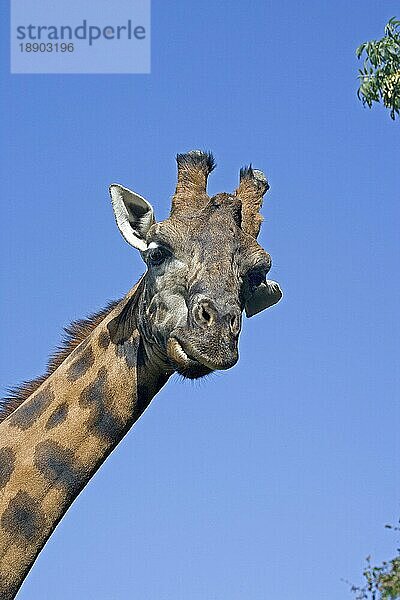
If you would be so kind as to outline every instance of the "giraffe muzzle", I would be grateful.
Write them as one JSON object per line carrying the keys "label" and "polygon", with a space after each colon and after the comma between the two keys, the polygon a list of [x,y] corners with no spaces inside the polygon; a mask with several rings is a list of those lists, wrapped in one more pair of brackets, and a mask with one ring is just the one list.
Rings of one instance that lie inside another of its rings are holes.
{"label": "giraffe muzzle", "polygon": [[181,374],[186,377],[194,379],[205,375],[216,370],[225,370],[234,366],[238,362],[238,357],[237,341],[229,343],[213,340],[214,344],[207,344],[206,340],[200,339],[196,344],[191,341],[183,340],[183,336],[178,336],[174,334],[168,339],[167,346],[167,354],[174,368]]}

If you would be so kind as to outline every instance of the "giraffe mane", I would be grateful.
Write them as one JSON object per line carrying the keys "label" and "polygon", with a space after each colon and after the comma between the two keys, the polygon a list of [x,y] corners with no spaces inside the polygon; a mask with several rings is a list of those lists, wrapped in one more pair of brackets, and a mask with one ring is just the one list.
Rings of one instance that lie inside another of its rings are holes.
{"label": "giraffe mane", "polygon": [[118,304],[120,300],[110,301],[103,309],[90,315],[86,318],[73,321],[68,326],[64,327],[64,335],[60,344],[50,356],[47,365],[47,369],[44,374],[31,380],[26,381],[19,385],[8,389],[8,395],[4,398],[0,400],[0,422],[4,421],[13,412],[39,388],[42,384],[62,363],[80,343],[84,341],[97,326]]}

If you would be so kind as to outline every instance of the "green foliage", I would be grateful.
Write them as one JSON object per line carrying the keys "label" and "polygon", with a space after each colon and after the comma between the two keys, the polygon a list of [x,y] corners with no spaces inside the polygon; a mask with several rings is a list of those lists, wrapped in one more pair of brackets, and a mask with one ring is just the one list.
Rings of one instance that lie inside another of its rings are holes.
{"label": "green foliage", "polygon": [[385,36],[379,40],[374,40],[361,44],[355,52],[359,60],[365,53],[363,68],[359,69],[359,75],[360,85],[357,93],[360,100],[371,109],[374,102],[382,102],[384,106],[390,110],[390,115],[393,120],[400,114],[400,21],[394,17],[389,20],[385,28]]}
{"label": "green foliage", "polygon": [[[396,600],[400,599],[400,547],[397,550],[398,555],[390,561],[385,561],[379,566],[373,566],[371,562],[371,557],[367,557],[367,566],[363,573],[364,581],[364,585],[360,587],[352,585],[351,589],[356,595],[354,600]],[[388,525],[386,527],[395,531],[400,531],[400,527],[395,527]]]}

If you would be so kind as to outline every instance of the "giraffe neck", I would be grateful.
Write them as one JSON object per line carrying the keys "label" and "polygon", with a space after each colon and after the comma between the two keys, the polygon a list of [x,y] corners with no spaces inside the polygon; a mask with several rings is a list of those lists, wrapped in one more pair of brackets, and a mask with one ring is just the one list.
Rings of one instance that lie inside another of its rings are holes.
{"label": "giraffe neck", "polygon": [[134,289],[126,297],[63,362],[49,378],[17,409],[0,426],[0,599],[10,600],[14,597],[43,546],[70,505],[114,448],[144,411],[153,397],[166,382],[171,373],[163,362],[155,359],[147,349],[135,322],[136,301],[132,310],[132,300],[138,292]]}

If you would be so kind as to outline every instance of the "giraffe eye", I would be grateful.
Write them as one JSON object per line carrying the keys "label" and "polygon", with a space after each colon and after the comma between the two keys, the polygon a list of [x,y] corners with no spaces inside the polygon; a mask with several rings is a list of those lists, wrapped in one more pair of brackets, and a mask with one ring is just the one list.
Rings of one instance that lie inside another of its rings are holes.
{"label": "giraffe eye", "polygon": [[165,248],[161,247],[157,247],[149,250],[148,255],[148,260],[150,264],[155,266],[159,265],[167,258],[169,254],[167,250]]}

